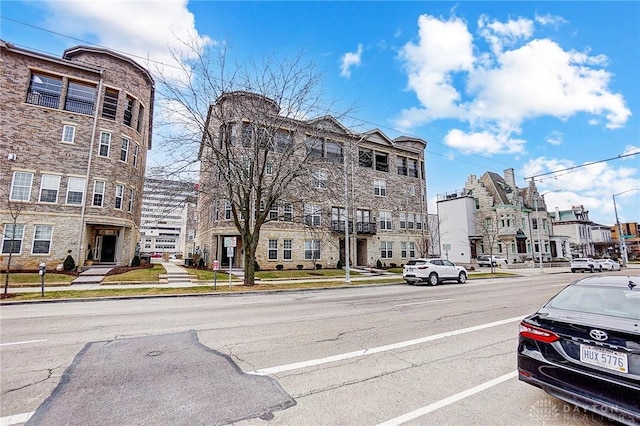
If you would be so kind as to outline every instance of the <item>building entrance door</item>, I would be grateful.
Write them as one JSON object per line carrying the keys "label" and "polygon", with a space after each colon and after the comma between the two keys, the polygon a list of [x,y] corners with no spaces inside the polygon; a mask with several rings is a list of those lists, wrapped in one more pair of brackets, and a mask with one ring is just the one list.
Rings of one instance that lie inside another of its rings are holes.
{"label": "building entrance door", "polygon": [[103,235],[102,238],[100,257],[100,262],[107,263],[111,263],[115,262],[116,237],[115,235]]}

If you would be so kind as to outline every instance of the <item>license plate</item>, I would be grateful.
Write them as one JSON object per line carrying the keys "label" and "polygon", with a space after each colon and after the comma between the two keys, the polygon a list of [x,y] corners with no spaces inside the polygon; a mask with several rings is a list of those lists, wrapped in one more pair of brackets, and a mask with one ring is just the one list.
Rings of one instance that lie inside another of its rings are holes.
{"label": "license plate", "polygon": [[580,344],[580,360],[585,363],[602,367],[624,373],[628,373],[628,362],[626,354],[603,348],[601,348]]}

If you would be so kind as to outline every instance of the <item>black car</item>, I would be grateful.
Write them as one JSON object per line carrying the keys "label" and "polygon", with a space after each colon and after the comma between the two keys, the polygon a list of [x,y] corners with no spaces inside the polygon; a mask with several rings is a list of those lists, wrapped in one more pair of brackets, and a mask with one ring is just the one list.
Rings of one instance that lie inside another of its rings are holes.
{"label": "black car", "polygon": [[527,317],[520,324],[518,351],[518,371],[520,380],[540,388],[551,395],[585,409],[629,425],[640,425],[640,276],[593,276],[576,281],[565,288],[534,314]]}

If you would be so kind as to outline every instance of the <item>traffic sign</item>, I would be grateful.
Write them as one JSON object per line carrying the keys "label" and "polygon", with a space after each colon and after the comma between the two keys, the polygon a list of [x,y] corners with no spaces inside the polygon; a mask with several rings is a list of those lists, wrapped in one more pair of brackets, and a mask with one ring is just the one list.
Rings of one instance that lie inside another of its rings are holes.
{"label": "traffic sign", "polygon": [[224,247],[236,247],[237,245],[237,237],[224,237]]}
{"label": "traffic sign", "polygon": [[219,270],[219,262],[218,260],[214,260],[213,263],[213,270],[215,271]]}

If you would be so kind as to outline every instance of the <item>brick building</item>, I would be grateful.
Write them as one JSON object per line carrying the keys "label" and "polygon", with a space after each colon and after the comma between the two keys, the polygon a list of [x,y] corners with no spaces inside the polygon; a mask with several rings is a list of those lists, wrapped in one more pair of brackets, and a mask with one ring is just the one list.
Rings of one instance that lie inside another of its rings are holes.
{"label": "brick building", "polygon": [[0,220],[2,224],[2,255],[5,268],[8,254],[12,252],[12,268],[34,269],[43,261],[52,269],[69,253],[80,266],[86,262],[89,253],[95,262],[121,265],[130,263],[139,240],[141,204],[147,152],[151,147],[152,121],[154,98],[154,81],[148,71],[129,58],[103,48],[80,46],[68,49],[59,58],[28,50],[0,41],[0,77],[2,84],[0,95]]}
{"label": "brick building", "polygon": [[[243,241],[233,221],[231,204],[238,201],[225,199],[225,191],[215,193],[215,188],[227,188],[227,171],[215,156],[228,147],[230,151],[239,152],[238,160],[259,154],[267,160],[263,165],[247,162],[247,174],[254,166],[262,169],[250,171],[258,174],[264,170],[265,180],[278,179],[278,173],[294,170],[290,162],[299,163],[300,169],[295,169],[295,183],[270,207],[257,244],[256,257],[261,268],[274,270],[278,264],[285,269],[293,269],[300,265],[308,269],[319,263],[326,268],[335,268],[339,261],[345,262],[345,247],[348,247],[350,265],[367,266],[401,264],[424,253],[420,249],[428,238],[424,160],[425,140],[407,137],[389,138],[378,129],[362,133],[351,132],[330,115],[307,121],[281,117],[279,106],[273,100],[245,92],[235,92],[221,96],[211,110],[229,110],[223,121],[219,115],[209,113],[207,129],[213,137],[211,141],[204,141],[201,150],[202,165],[211,162],[210,169],[201,169],[196,242],[197,248],[225,266],[230,260],[224,246],[225,237],[237,237],[233,266],[242,266]],[[259,125],[246,117],[256,117],[256,110],[261,110],[266,122],[277,126],[276,131],[268,125]],[[250,199],[255,205],[251,211],[265,211],[265,205]],[[251,114],[244,115],[240,104],[250,105]],[[247,182],[241,177],[230,182],[234,185],[242,185]],[[255,220],[256,214],[251,214],[246,220]],[[348,229],[345,236],[345,214]]]}

